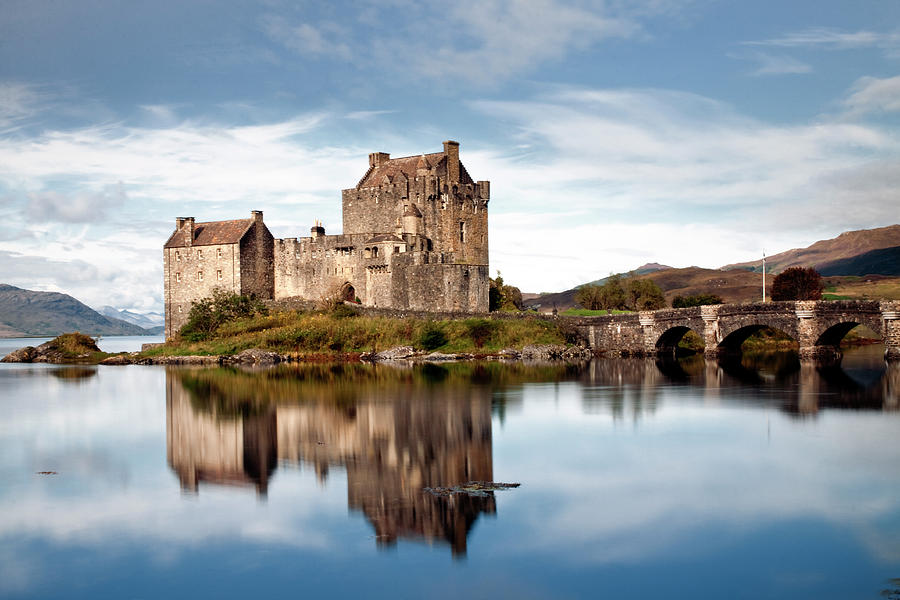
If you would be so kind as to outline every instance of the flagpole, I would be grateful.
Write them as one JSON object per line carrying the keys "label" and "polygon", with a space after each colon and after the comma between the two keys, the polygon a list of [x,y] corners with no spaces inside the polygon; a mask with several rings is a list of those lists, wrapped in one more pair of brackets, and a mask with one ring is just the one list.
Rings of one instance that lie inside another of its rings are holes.
{"label": "flagpole", "polygon": [[766,301],[766,283],[765,276],[766,278],[765,257],[765,253],[763,250],[762,267],[762,302],[765,303]]}

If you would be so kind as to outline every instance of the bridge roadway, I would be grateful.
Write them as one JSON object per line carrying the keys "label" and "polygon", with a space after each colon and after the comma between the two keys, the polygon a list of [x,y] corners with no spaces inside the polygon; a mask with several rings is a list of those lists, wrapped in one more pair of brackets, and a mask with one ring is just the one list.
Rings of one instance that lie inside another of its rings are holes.
{"label": "bridge roadway", "polygon": [[840,356],[840,342],[849,331],[859,325],[865,325],[881,336],[885,346],[885,359],[900,360],[900,301],[784,301],[778,302],[715,305],[678,309],[666,309],[625,314],[573,318],[579,332],[595,351],[618,356],[648,356],[673,354],[681,338],[689,331],[694,331],[703,339],[707,356],[739,351],[740,346],[750,335],[765,327],[780,330],[799,342],[800,355],[805,358]]}

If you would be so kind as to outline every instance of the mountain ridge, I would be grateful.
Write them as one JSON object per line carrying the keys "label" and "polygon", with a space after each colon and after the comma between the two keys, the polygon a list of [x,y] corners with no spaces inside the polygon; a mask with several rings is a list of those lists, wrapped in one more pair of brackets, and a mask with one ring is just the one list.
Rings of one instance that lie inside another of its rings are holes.
{"label": "mountain ridge", "polygon": [[71,296],[60,292],[48,292],[29,290],[6,284],[0,283],[0,337],[41,336],[54,336],[65,332],[78,331],[90,335],[152,335],[151,331],[120,319],[104,316]]}

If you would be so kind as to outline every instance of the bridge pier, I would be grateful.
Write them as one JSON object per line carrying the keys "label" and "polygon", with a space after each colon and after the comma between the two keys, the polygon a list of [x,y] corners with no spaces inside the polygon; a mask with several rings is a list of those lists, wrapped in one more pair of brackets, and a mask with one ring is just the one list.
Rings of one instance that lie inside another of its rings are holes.
{"label": "bridge pier", "polygon": [[893,361],[900,360],[900,302],[882,302],[880,306],[882,314],[882,325],[883,340],[885,347],[885,359]]}

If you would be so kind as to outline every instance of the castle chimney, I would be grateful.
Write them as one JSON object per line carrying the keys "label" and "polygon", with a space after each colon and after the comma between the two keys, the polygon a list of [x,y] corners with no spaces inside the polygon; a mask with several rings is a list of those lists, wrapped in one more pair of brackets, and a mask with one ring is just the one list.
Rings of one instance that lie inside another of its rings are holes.
{"label": "castle chimney", "polygon": [[252,210],[254,211],[251,211],[252,217],[255,222],[262,222],[263,220],[263,211],[256,210]]}
{"label": "castle chimney", "polygon": [[381,165],[387,162],[390,158],[390,154],[381,152],[369,153],[369,163],[370,167],[376,167]]}
{"label": "castle chimney", "polygon": [[311,229],[311,238],[314,240],[321,237],[324,237],[325,233],[325,230],[320,221],[316,220],[314,225]]}
{"label": "castle chimney", "polygon": [[443,142],[444,153],[447,157],[447,176],[450,183],[458,183],[460,178],[459,151],[459,143],[455,141],[450,140]]}
{"label": "castle chimney", "polygon": [[185,246],[189,247],[192,246],[194,236],[195,224],[195,217],[186,217],[181,219],[183,227],[181,228],[183,232]]}

